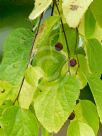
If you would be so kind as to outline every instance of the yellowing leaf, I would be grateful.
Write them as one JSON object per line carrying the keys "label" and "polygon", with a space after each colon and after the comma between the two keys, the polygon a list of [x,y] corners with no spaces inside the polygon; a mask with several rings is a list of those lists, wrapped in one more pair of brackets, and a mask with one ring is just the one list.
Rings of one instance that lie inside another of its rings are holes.
{"label": "yellowing leaf", "polygon": [[48,82],[41,81],[39,86],[38,87],[42,92],[41,91],[39,95],[34,101],[34,107],[37,118],[44,127],[48,132],[58,132],[65,122],[73,110],[75,106],[77,98],[78,98],[80,92],[79,81],[74,77],[66,75],[63,79],[57,80],[56,81]]}
{"label": "yellowing leaf", "polygon": [[19,99],[20,106],[23,108],[28,109],[33,99],[33,96],[38,84],[39,79],[43,76],[41,69],[38,67],[37,66],[35,67],[30,66],[27,70],[25,74],[25,78],[22,88]]}
{"label": "yellowing leaf", "polygon": [[33,20],[38,17],[41,13],[47,9],[50,4],[51,4],[52,0],[36,0],[35,2],[35,6],[32,12],[29,17],[30,20]]}
{"label": "yellowing leaf", "polygon": [[81,19],[86,11],[93,0],[63,0],[62,9],[63,7],[63,13],[69,26],[74,28],[78,26],[80,22]]}

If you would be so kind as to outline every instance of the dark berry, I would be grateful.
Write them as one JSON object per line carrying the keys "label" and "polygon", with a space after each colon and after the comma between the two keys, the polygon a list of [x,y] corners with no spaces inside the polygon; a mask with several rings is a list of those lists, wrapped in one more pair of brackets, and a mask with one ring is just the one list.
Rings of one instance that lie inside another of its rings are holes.
{"label": "dark berry", "polygon": [[63,49],[63,45],[59,42],[57,44],[56,42],[55,48],[57,51],[61,51]]}
{"label": "dark berry", "polygon": [[71,67],[74,67],[77,63],[76,58],[75,60],[74,58],[70,60],[69,63]]}
{"label": "dark berry", "polygon": [[71,120],[73,120],[75,118],[75,114],[76,113],[72,112],[68,119]]}

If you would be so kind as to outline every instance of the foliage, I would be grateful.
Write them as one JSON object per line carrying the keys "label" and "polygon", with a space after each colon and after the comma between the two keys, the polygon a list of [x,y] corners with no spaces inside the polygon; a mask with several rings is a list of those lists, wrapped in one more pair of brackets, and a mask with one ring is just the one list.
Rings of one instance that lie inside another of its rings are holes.
{"label": "foliage", "polygon": [[[70,0],[35,0],[33,9],[29,16],[29,26],[27,25],[17,28],[10,33],[3,46],[3,50],[0,59],[0,136],[38,136],[40,129],[42,136],[51,136],[60,131],[65,122],[69,119],[70,121],[67,132],[66,136],[97,136],[99,128],[99,123],[102,122],[102,79],[101,81],[102,68],[102,14],[101,10],[102,6],[102,0],[76,0],[78,1]],[[0,1],[5,7],[8,2],[11,5],[21,5],[18,3],[32,5],[32,0],[31,3],[25,0],[19,1],[7,1]],[[47,9],[51,10],[51,17],[50,15],[46,17]],[[34,25],[32,29],[32,24]]]}

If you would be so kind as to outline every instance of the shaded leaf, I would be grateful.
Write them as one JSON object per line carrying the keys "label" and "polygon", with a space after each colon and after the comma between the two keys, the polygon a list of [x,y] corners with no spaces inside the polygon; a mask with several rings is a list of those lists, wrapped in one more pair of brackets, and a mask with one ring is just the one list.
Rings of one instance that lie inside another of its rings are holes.
{"label": "shaded leaf", "polygon": [[17,28],[19,29],[14,30],[10,35],[7,40],[4,46],[4,50],[2,64],[1,62],[0,69],[0,80],[4,80],[8,81],[13,84],[16,85],[20,83],[24,74],[29,58],[29,54],[32,46],[33,34],[31,31],[32,30],[21,28]]}
{"label": "shaded leaf", "polygon": [[49,17],[41,27],[40,31],[35,44],[36,53],[33,61],[33,65],[36,65],[41,67],[45,73],[45,78],[51,81],[51,80],[55,80],[56,79],[60,76],[61,70],[66,60],[65,60],[66,58],[62,53],[61,51],[57,51],[55,47],[55,46],[59,41],[58,42],[59,34],[59,29],[60,27],[59,22],[59,18],[57,17],[51,17],[50,19]]}
{"label": "shaded leaf", "polygon": [[[72,56],[75,54],[76,42],[77,34],[75,29],[68,27],[67,23],[66,25],[65,23],[64,26],[65,32],[67,36],[67,40],[69,47],[71,57]],[[64,50],[66,53],[67,55],[67,48],[65,39],[64,34],[64,33],[61,29],[60,34],[59,40],[62,44],[63,42]]]}
{"label": "shaded leaf", "polygon": [[90,38],[93,34],[95,30],[96,25],[96,21],[90,9],[89,8],[85,15],[85,34],[86,38]]}
{"label": "shaded leaf", "polygon": [[88,77],[88,82],[91,89],[92,93],[94,97],[95,102],[97,107],[98,115],[99,113],[100,120],[102,123],[102,96],[101,98],[102,94],[102,80],[95,75],[92,75]]}
{"label": "shaded leaf", "polygon": [[91,6],[91,9],[94,16],[99,25],[102,27],[102,0],[94,0]]}
{"label": "shaded leaf", "polygon": [[100,73],[101,75],[102,71],[102,59],[101,61],[102,55],[102,46],[99,42],[99,41],[95,39],[92,39],[88,40],[88,43],[86,45],[87,54],[89,66],[91,71],[95,73],[96,71],[96,73]]}
{"label": "shaded leaf", "polygon": [[78,72],[77,70],[77,75],[76,75],[80,82],[80,87],[81,89],[85,87],[87,84],[87,76],[90,72],[87,61],[86,57],[83,55],[78,55],[79,65]]}

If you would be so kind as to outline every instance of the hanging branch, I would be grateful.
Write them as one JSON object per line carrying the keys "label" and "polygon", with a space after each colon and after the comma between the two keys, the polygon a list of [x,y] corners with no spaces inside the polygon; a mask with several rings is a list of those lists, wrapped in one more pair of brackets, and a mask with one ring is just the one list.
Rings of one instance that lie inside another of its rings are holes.
{"label": "hanging branch", "polygon": [[53,16],[54,11],[54,7],[55,5],[53,1],[53,3],[51,12],[51,16]]}
{"label": "hanging branch", "polygon": [[79,66],[80,66],[78,57],[77,50],[77,46],[79,43],[79,37],[78,28],[76,28],[76,39],[75,52],[76,56],[78,65],[77,67],[76,74],[77,74]]}
{"label": "hanging branch", "polygon": [[[53,0],[53,2],[55,5],[57,9],[60,19],[62,27],[62,29],[63,31],[66,44],[68,57],[68,61],[70,60],[70,52],[68,43],[67,38],[65,31],[64,26],[60,12],[59,8],[57,4],[56,0]],[[71,74],[70,70],[70,66],[69,61],[68,64],[68,70],[69,74]]]}
{"label": "hanging branch", "polygon": [[[42,13],[39,20],[38,26],[36,30],[36,33],[33,40],[32,47],[29,54],[29,58],[26,69],[28,68],[30,64],[32,64],[34,53],[34,47],[37,36],[38,35],[41,22],[41,21],[43,17],[43,13]],[[15,103],[18,99],[22,88],[24,83],[25,77],[25,75],[22,80],[18,94],[13,103],[14,105]]]}

